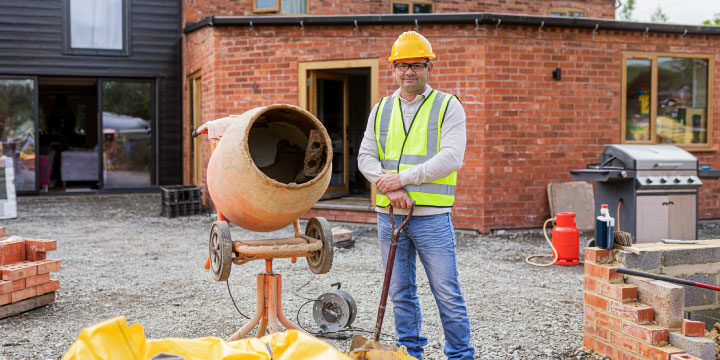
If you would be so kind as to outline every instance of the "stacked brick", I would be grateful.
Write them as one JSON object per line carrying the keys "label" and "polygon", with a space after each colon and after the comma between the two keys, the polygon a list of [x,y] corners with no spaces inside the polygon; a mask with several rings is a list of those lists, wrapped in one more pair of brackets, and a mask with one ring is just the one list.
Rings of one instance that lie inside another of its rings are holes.
{"label": "stacked brick", "polygon": [[59,290],[59,281],[50,277],[51,272],[60,270],[60,260],[46,259],[46,253],[57,249],[57,240],[51,240],[16,238],[5,238],[5,228],[0,228],[0,314],[9,312],[2,312],[3,307],[8,307],[25,300],[51,293]]}
{"label": "stacked brick", "polygon": [[626,284],[622,274],[616,272],[612,264],[613,258],[612,251],[598,248],[585,248],[584,305],[584,347],[609,357],[614,360],[638,360],[642,359],[663,360],[684,360],[699,359],[681,349],[668,344],[669,329],[659,325],[654,320],[654,308],[637,302],[638,290],[637,286]]}

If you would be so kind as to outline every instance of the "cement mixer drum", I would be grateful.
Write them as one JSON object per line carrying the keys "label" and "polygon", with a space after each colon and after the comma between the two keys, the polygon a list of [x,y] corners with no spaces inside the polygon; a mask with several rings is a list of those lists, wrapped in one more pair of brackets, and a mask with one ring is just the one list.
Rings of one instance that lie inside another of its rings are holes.
{"label": "cement mixer drum", "polygon": [[248,230],[262,232],[273,231],[287,226],[306,212],[322,197],[330,181],[332,156],[331,141],[325,128],[311,113],[292,105],[271,105],[250,110],[239,116],[231,116],[232,120],[212,154],[207,168],[207,182],[210,195],[218,211],[231,222]]}

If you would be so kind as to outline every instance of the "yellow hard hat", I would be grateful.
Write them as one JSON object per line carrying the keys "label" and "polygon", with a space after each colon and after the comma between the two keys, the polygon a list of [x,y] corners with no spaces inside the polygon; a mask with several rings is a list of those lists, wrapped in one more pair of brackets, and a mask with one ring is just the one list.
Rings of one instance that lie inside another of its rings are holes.
{"label": "yellow hard hat", "polygon": [[422,35],[414,31],[409,31],[401,34],[392,46],[391,55],[387,61],[391,63],[396,60],[412,58],[424,58],[435,59],[436,57],[432,50],[430,42]]}

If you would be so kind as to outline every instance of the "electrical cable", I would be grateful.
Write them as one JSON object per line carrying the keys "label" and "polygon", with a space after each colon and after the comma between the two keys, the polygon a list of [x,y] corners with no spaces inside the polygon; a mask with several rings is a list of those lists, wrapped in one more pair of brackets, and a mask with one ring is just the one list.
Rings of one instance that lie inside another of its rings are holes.
{"label": "electrical cable", "polygon": [[234,299],[229,285],[229,280],[230,279],[226,280],[227,289],[233,304],[235,307],[238,313],[244,317],[249,320],[251,318],[241,312]]}
{"label": "electrical cable", "polygon": [[[556,219],[554,218],[550,218],[545,221],[543,225],[543,234],[546,240],[552,249],[553,253],[551,254],[537,254],[528,256],[525,260],[525,262],[531,265],[537,266],[544,267],[552,265],[556,262],[558,258],[558,254],[557,250],[553,246],[552,242],[547,235],[546,228],[547,223]],[[536,263],[531,261],[530,259],[536,257],[552,257],[552,261],[549,263]]]}
{"label": "electrical cable", "polygon": [[298,297],[303,299],[305,300],[314,301],[317,299],[311,299],[298,294],[298,291],[309,284],[313,281],[315,277],[310,277],[310,280],[309,280],[305,283],[297,288],[293,290],[293,294]]}

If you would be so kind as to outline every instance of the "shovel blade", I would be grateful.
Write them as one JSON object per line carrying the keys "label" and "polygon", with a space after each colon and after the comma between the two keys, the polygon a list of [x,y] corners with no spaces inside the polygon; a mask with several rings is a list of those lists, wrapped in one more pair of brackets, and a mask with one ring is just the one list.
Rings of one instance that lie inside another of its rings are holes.
{"label": "shovel blade", "polygon": [[369,350],[380,350],[393,352],[400,350],[392,345],[387,345],[373,340],[360,335],[355,334],[351,343],[350,347],[350,351]]}
{"label": "shovel blade", "polygon": [[394,346],[381,343],[365,337],[355,334],[351,343],[348,355],[353,359],[358,360],[410,360],[416,359],[408,354],[404,347],[398,348]]}

